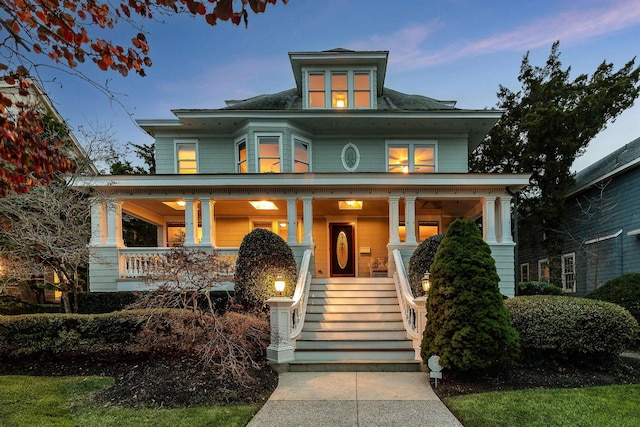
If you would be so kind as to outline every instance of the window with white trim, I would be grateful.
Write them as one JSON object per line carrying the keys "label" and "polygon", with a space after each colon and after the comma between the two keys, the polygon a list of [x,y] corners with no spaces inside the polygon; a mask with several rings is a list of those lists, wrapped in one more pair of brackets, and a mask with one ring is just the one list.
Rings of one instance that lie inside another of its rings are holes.
{"label": "window with white trim", "polygon": [[280,143],[282,138],[278,135],[257,135],[256,138],[258,151],[258,165],[260,173],[279,173],[281,170],[281,150]]}
{"label": "window with white trim", "polygon": [[575,253],[570,253],[562,256],[561,260],[562,262],[562,279],[563,291],[567,293],[572,293],[576,292],[576,280],[575,257]]}
{"label": "window with white trim", "polygon": [[247,142],[245,137],[236,141],[236,157],[237,169],[236,169],[238,173],[248,173],[248,165],[247,146]]}
{"label": "window with white trim", "polygon": [[293,139],[293,172],[300,173],[311,172],[311,160],[310,141],[294,136]]}
{"label": "window with white trim", "polygon": [[306,104],[307,108],[316,109],[332,108],[333,109],[368,109],[373,108],[375,92],[373,86],[373,71],[370,69],[358,69],[356,70],[328,70],[308,71],[306,75],[307,90],[306,91]]}
{"label": "window with white trim", "polygon": [[527,282],[530,280],[529,275],[529,263],[522,263],[520,266],[520,281],[523,282]]}
{"label": "window with white trim", "polygon": [[538,261],[538,280],[541,281],[546,282],[550,282],[550,278],[549,261],[548,259],[542,259]]}
{"label": "window with white trim", "polygon": [[388,172],[401,173],[408,173],[412,172],[419,173],[431,173],[436,171],[436,145],[432,143],[415,142],[401,143],[392,142],[387,145],[387,158]]}
{"label": "window with white trim", "polygon": [[197,174],[197,143],[195,142],[176,142],[175,146],[176,158],[176,172],[179,174]]}

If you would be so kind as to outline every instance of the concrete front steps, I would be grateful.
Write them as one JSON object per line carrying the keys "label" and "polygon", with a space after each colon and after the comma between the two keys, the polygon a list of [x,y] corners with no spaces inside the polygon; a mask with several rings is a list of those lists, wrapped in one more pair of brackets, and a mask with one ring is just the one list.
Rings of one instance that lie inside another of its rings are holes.
{"label": "concrete front steps", "polygon": [[420,363],[414,359],[415,355],[411,340],[407,339],[393,280],[389,278],[332,278],[330,279],[312,279],[307,308],[307,312],[301,335],[296,342],[295,361],[289,364],[289,371],[420,371]]}

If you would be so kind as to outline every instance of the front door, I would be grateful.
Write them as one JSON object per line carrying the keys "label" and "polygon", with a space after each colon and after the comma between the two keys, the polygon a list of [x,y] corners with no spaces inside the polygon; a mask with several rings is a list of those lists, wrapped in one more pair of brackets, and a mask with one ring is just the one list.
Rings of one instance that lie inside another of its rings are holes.
{"label": "front door", "polygon": [[329,223],[330,233],[330,273],[332,277],[355,277],[355,258],[354,235],[353,225],[346,223]]}

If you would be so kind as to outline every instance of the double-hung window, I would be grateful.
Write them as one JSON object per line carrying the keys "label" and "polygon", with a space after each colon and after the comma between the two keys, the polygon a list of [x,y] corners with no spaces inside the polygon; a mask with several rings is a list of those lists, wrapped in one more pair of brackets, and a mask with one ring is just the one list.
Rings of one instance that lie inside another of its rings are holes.
{"label": "double-hung window", "polygon": [[572,293],[576,292],[576,282],[575,259],[575,253],[571,253],[563,255],[561,259],[562,263],[562,279],[563,291],[568,293]]}
{"label": "double-hung window", "polygon": [[313,109],[318,108],[347,109],[351,108],[364,109],[372,108],[374,100],[372,94],[375,93],[372,87],[373,77],[372,79],[373,70],[363,69],[361,70],[336,70],[308,71],[307,76],[306,106]]}
{"label": "double-hung window", "polygon": [[236,154],[237,172],[240,173],[248,173],[248,171],[247,143],[246,136],[236,141]]}
{"label": "double-hung window", "polygon": [[179,174],[197,174],[197,143],[194,141],[177,141],[175,145],[176,147],[176,172]]}
{"label": "double-hung window", "polygon": [[388,171],[398,173],[407,173],[411,172],[420,173],[431,173],[436,171],[436,147],[435,143],[410,142],[405,143],[397,142],[388,143],[387,158]]}
{"label": "double-hung window", "polygon": [[520,265],[520,281],[523,282],[527,282],[530,280],[529,275],[529,263],[524,263]]}
{"label": "double-hung window", "polygon": [[310,172],[311,159],[310,144],[308,140],[297,137],[293,137],[293,153],[294,159],[293,171],[297,173],[301,173]]}
{"label": "double-hung window", "polygon": [[280,143],[281,137],[278,135],[257,135],[256,138],[258,150],[258,165],[260,173],[277,173],[281,172],[281,150]]}

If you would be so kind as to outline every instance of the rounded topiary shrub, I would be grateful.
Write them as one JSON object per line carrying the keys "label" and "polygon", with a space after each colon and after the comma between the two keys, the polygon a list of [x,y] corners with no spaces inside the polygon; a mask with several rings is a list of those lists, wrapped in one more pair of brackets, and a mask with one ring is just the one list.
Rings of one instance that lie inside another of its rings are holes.
{"label": "rounded topiary shrub", "polygon": [[427,322],[423,337],[421,356],[426,362],[431,355],[436,354],[440,356],[440,364],[447,368],[455,368],[462,371],[489,368],[509,363],[517,358],[519,349],[518,335],[511,325],[498,285],[499,279],[489,245],[483,240],[479,230],[472,220],[456,220],[449,228],[437,251],[431,270],[431,286],[428,293],[427,305]]}
{"label": "rounded topiary shrub", "polygon": [[640,323],[640,273],[630,273],[611,280],[601,287],[592,292],[585,297],[587,298],[611,302],[619,305],[627,309],[636,320]]}
{"label": "rounded topiary shrub", "polygon": [[527,361],[554,360],[573,362],[586,362],[606,359],[616,355],[623,351],[637,333],[638,323],[626,309],[612,303],[581,298],[535,295],[537,296],[519,296],[504,302],[510,314],[512,324],[520,335],[522,358]]}
{"label": "rounded topiary shrub", "polygon": [[292,296],[295,289],[297,270],[295,259],[292,250],[281,237],[270,231],[262,229],[255,229],[244,237],[238,252],[235,275],[235,302],[251,312],[267,312],[266,300],[276,295],[274,283],[277,277],[285,281],[284,296]]}
{"label": "rounded topiary shrub", "polygon": [[420,243],[420,244],[413,253],[410,258],[408,276],[413,295],[416,297],[424,295],[425,293],[422,287],[422,278],[425,272],[430,270],[432,264],[437,250],[444,237],[442,234],[438,234],[432,236]]}
{"label": "rounded topiary shrub", "polygon": [[547,282],[536,281],[520,282],[518,288],[518,295],[562,295],[562,289],[557,286]]}

